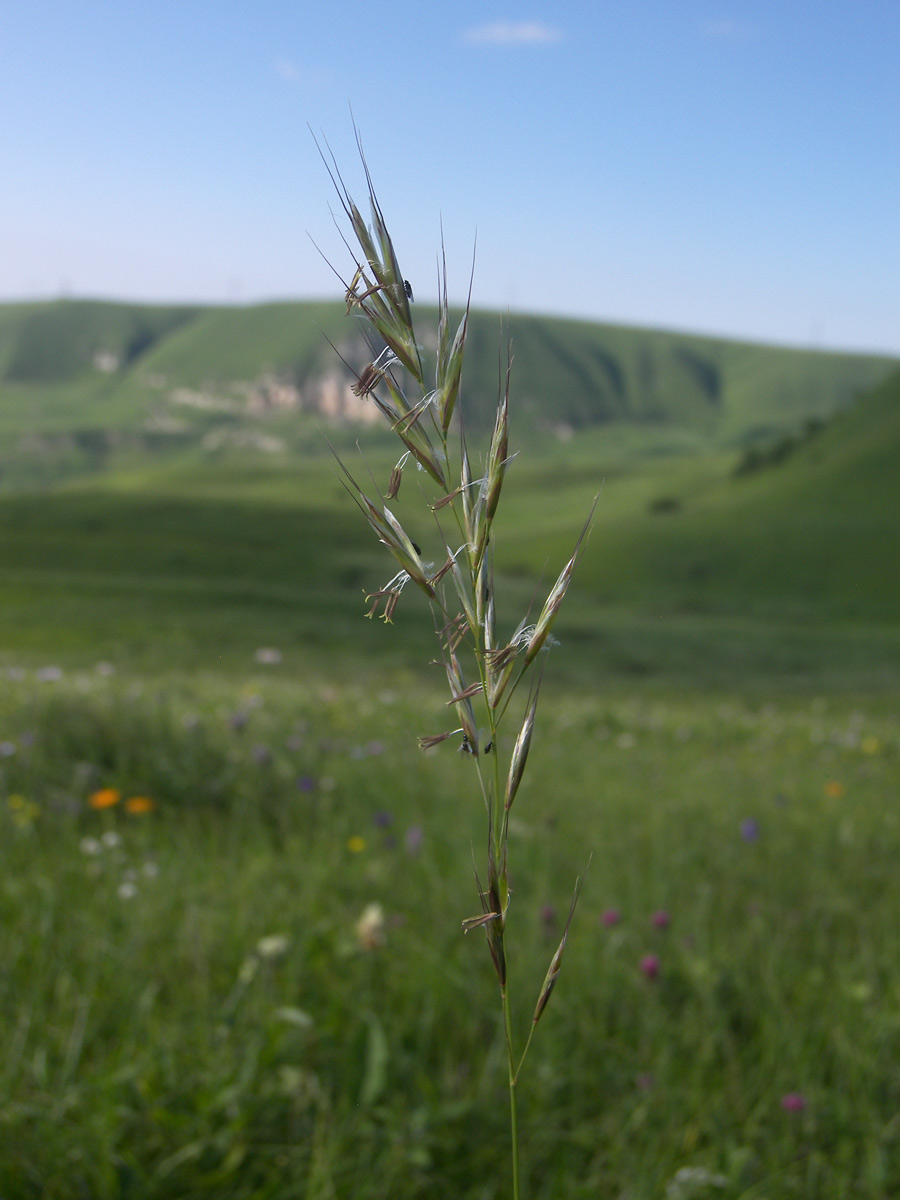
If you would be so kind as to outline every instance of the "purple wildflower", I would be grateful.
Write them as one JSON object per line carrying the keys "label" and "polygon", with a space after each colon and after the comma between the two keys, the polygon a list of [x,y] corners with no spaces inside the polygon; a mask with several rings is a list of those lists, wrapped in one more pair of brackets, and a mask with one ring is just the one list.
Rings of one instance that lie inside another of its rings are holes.
{"label": "purple wildflower", "polygon": [[419,825],[412,825],[407,830],[405,836],[405,845],[408,852],[412,855],[418,854],[424,840],[424,831]]}
{"label": "purple wildflower", "polygon": [[660,960],[657,955],[651,954],[643,956],[640,962],[640,969],[646,979],[652,982],[658,978],[660,971]]}
{"label": "purple wildflower", "polygon": [[670,923],[670,916],[666,910],[659,910],[653,914],[651,921],[654,927],[658,929],[665,929],[669,927]]}
{"label": "purple wildflower", "polygon": [[621,920],[621,914],[619,910],[615,908],[609,908],[602,913],[600,919],[601,924],[607,927],[612,927],[618,924]]}
{"label": "purple wildflower", "polygon": [[759,828],[758,821],[754,818],[750,817],[743,820],[740,825],[740,834],[743,840],[750,843],[755,842],[759,836]]}
{"label": "purple wildflower", "polygon": [[791,1112],[798,1112],[804,1110],[808,1104],[805,1097],[802,1093],[796,1092],[791,1092],[784,1095],[781,1100],[781,1106],[784,1111]]}

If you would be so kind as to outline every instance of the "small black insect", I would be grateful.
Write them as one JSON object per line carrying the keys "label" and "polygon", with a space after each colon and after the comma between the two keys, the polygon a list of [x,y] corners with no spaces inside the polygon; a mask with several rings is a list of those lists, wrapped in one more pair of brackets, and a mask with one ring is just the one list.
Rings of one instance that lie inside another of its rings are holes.
{"label": "small black insect", "polygon": [[422,552],[420,547],[414,542],[412,543],[413,548],[417,554],[421,556]]}
{"label": "small black insect", "polygon": [[404,289],[407,297],[410,301],[414,301],[413,290],[408,280],[404,280]]}
{"label": "small black insect", "polygon": [[493,743],[492,741],[487,744],[484,752],[486,755],[491,753],[493,747]]}
{"label": "small black insect", "polygon": [[463,754],[467,754],[477,758],[478,756],[478,750],[476,746],[471,743],[466,733],[463,733],[462,740],[458,751]]}

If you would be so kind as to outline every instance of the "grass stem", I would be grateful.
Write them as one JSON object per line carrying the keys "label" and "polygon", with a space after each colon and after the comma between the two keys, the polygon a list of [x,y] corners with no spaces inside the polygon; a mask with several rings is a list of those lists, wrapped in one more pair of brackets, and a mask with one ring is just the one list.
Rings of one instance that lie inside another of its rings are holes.
{"label": "grass stem", "polygon": [[502,1003],[508,1062],[508,1076],[510,1116],[512,1177],[513,1187],[513,1200],[520,1200],[520,1183],[517,1108],[517,1079],[512,1040],[511,1008],[508,987],[503,987],[502,992]]}

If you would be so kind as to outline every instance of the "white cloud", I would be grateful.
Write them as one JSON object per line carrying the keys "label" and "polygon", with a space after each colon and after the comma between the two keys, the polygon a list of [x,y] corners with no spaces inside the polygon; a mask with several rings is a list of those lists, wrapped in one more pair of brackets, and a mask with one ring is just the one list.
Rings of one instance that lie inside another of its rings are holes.
{"label": "white cloud", "polygon": [[701,32],[708,38],[725,41],[738,41],[751,40],[757,36],[757,31],[755,27],[749,24],[726,17],[707,22],[701,25]]}
{"label": "white cloud", "polygon": [[465,35],[465,40],[471,43],[505,47],[546,44],[562,40],[561,31],[538,22],[532,21],[511,22],[507,21],[498,21],[486,25],[470,28]]}
{"label": "white cloud", "polygon": [[290,81],[297,81],[300,77],[300,72],[296,65],[290,61],[285,59],[278,59],[274,64],[276,73],[284,79]]}
{"label": "white cloud", "polygon": [[325,69],[306,70],[298,66],[290,60],[285,58],[278,58],[274,64],[274,72],[283,80],[292,85],[318,88],[329,86],[333,82],[331,72]]}

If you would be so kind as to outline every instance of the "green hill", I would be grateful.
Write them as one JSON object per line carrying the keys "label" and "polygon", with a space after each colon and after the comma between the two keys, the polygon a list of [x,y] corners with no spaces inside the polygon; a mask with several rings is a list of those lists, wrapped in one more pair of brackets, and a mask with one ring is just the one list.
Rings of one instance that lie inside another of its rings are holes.
{"label": "green hill", "polygon": [[[430,635],[426,614],[385,632],[362,620],[362,591],[384,582],[385,555],[348,504],[321,429],[355,456],[357,439],[382,488],[397,453],[384,432],[346,420],[343,428],[309,406],[317,378],[352,379],[322,334],[350,357],[362,351],[341,305],[280,304],[245,309],[167,308],[65,302],[0,308],[0,656],[112,657],[125,661],[246,662],[255,645],[274,644],[335,661],[354,649],[372,663],[389,653],[421,663]],[[889,359],[791,350],[540,318],[514,320],[513,441],[522,452],[508,473],[496,561],[510,604],[499,616],[515,625],[534,593],[535,580],[559,570],[595,494],[600,491],[594,532],[562,620],[559,665],[575,675],[621,670],[666,675],[780,671],[787,662],[812,679],[827,660],[837,671],[853,638],[855,679],[900,668],[897,640],[900,378]],[[469,412],[489,411],[495,399],[500,318],[474,313],[463,399]],[[402,489],[396,510],[431,558],[442,553],[433,523],[422,518],[414,481]],[[474,450],[480,423],[469,416]]]}
{"label": "green hill", "polygon": [[167,307],[129,305],[106,302],[59,301],[52,303],[0,305],[0,379],[12,383],[70,383],[90,374],[106,370],[127,371],[143,355],[173,332],[197,317],[198,310],[188,307]]}
{"label": "green hill", "polygon": [[773,466],[712,481],[697,493],[689,473],[670,487],[664,503],[655,502],[604,525],[601,500],[599,537],[603,548],[586,567],[592,589],[612,602],[662,604],[670,611],[776,614],[803,619],[833,617],[897,623],[900,609],[900,371],[895,373],[872,393],[829,421],[819,434],[799,443],[796,450]]}
{"label": "green hill", "polygon": [[[597,431],[522,454],[509,473],[497,546],[501,624],[511,627],[567,555],[597,486],[602,485],[593,534],[560,622],[556,672],[597,679],[622,671],[664,678],[733,681],[787,674],[811,680],[900,678],[900,557],[896,553],[900,499],[900,377],[899,372],[775,466],[735,476],[736,455],[649,456]],[[258,644],[277,644],[305,662],[359,655],[373,669],[387,656],[418,664],[429,656],[430,622],[415,594],[389,630],[363,620],[362,592],[383,583],[391,563],[351,506],[327,456],[262,460],[235,450],[219,460],[192,454],[44,492],[7,497],[0,502],[0,656],[106,657],[127,663],[246,664]],[[413,483],[403,488],[395,508],[429,557],[440,553],[434,524],[417,516],[420,500]],[[377,448],[365,456],[377,481],[388,477],[389,458]]]}
{"label": "green hill", "polygon": [[[346,317],[341,303],[278,303],[239,308],[159,307],[62,300],[56,303],[0,306],[0,434],[61,432],[96,427],[141,430],[174,422],[208,431],[211,411],[230,422],[271,417],[274,409],[321,412],[323,381],[345,388],[353,378],[328,341],[358,370],[370,355],[354,319]],[[728,446],[767,437],[843,407],[886,374],[893,362],[885,357],[769,347],[696,336],[517,314],[508,321],[513,345],[518,436],[557,434],[561,438],[602,423],[627,422],[649,430],[678,429]],[[498,347],[505,337],[498,314],[475,312],[471,319],[463,393],[466,419],[474,429],[491,422],[498,372]],[[416,314],[427,353],[434,328],[434,312],[421,305]],[[271,401],[273,383],[280,386],[278,402]]]}

